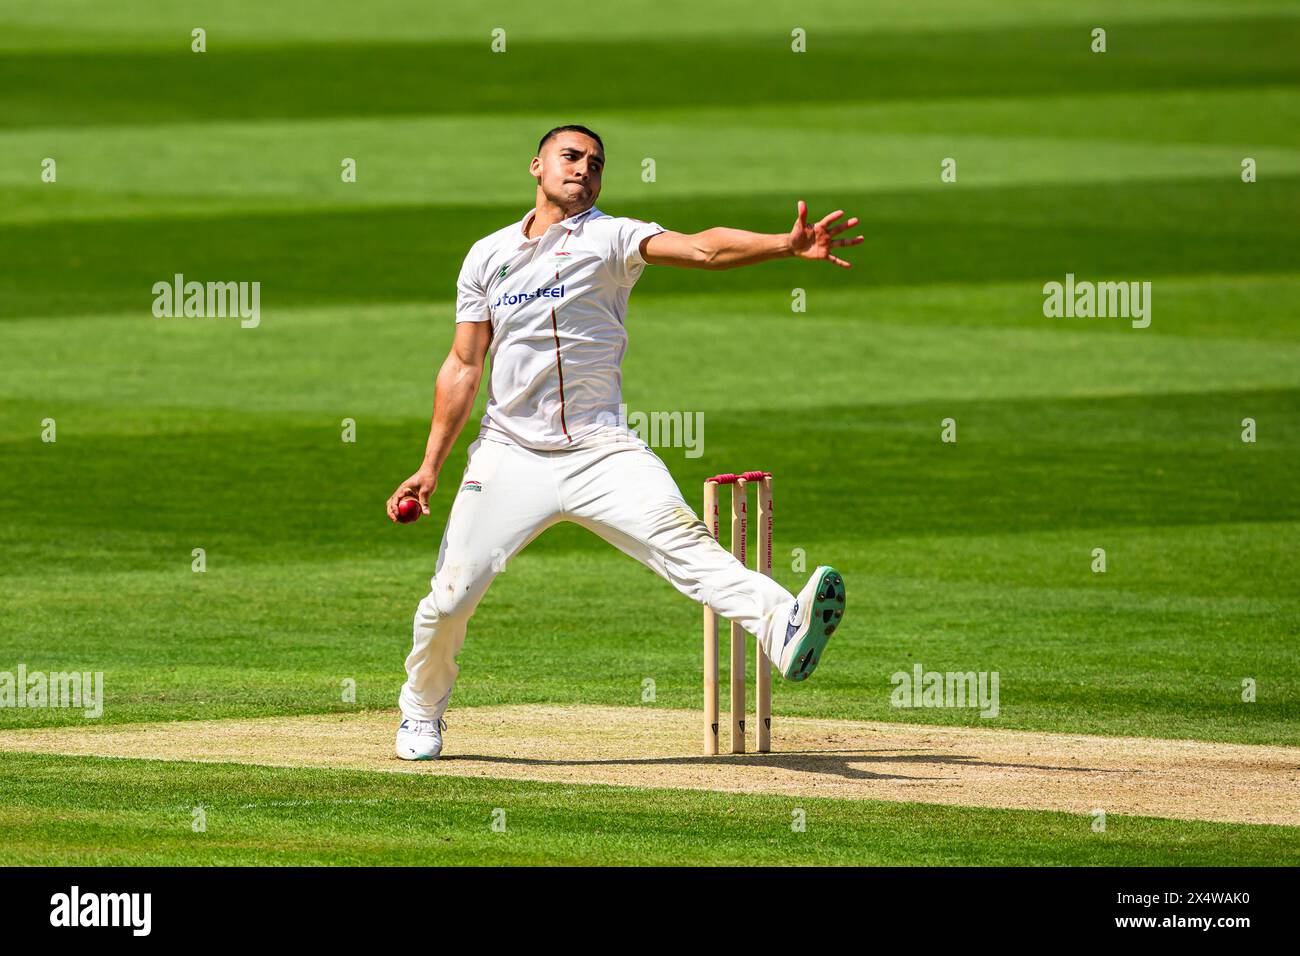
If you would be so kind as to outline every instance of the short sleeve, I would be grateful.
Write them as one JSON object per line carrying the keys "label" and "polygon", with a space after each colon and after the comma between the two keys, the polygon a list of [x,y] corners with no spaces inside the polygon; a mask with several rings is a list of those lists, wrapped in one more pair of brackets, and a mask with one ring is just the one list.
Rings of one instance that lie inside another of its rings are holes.
{"label": "short sleeve", "polygon": [[634,285],[647,265],[640,251],[641,243],[650,236],[666,231],[660,224],[631,218],[618,218],[614,221],[613,246],[610,265],[616,279],[620,285],[629,286]]}
{"label": "short sleeve", "polygon": [[482,274],[482,265],[477,247],[473,247],[466,256],[457,281],[456,312],[456,323],[489,321],[491,317],[487,301],[486,289]]}

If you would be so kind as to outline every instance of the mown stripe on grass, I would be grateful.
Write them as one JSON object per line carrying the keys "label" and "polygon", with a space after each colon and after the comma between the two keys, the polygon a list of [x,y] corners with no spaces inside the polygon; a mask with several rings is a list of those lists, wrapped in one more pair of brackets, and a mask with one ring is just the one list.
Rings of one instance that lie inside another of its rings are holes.
{"label": "mown stripe on grass", "polygon": [[[886,194],[818,190],[804,196],[814,208],[854,210],[867,241],[853,250],[858,269],[810,271],[810,263],[785,259],[751,269],[716,271],[649,269],[637,287],[638,298],[656,292],[781,293],[788,309],[790,289],[831,290],[940,283],[1062,279],[1070,271],[1080,278],[1133,280],[1212,273],[1291,274],[1296,264],[1288,253],[1300,228],[1300,179],[1276,178],[1268,188],[1248,188],[1227,176],[1214,180],[1108,183],[971,190],[907,190]],[[0,235],[0,317],[117,312],[132,309],[152,320],[153,285],[178,273],[202,281],[260,281],[263,319],[273,321],[278,307],[447,300],[468,246],[484,234],[520,218],[518,207],[408,207],[401,208],[36,224],[8,227]],[[656,220],[671,229],[689,232],[725,223],[763,231],[786,231],[791,219],[785,195],[610,204],[606,212]]]}
{"label": "mown stripe on grass", "polygon": [[[1300,76],[1294,51],[1300,40],[1300,20],[1286,16],[1251,18],[1224,16],[1193,20],[1150,20],[1125,24],[1115,50],[1102,57],[1092,53],[1087,29],[1054,24],[929,32],[867,33],[844,27],[819,35],[804,55],[791,54],[789,25],[762,38],[739,34],[583,43],[583,62],[590,75],[657,78],[653,84],[637,84],[633,100],[648,106],[802,101],[810,88],[833,84],[837,98],[862,101],[1101,90],[1216,88],[1295,83]],[[161,120],[244,117],[456,114],[553,108],[552,84],[537,82],[564,52],[553,42],[516,33],[505,55],[493,54],[488,36],[477,42],[350,43],[232,49],[214,43],[210,53],[193,55],[181,35],[174,51],[0,53],[0,126],[157,123]],[[630,97],[627,84],[593,83],[567,91],[575,109],[621,108]],[[733,85],[718,78],[744,78]]]}
{"label": "mown stripe on grass", "polygon": [[[833,800],[559,785],[337,771],[295,770],[2,754],[0,763],[7,785],[0,811],[0,861],[7,865],[403,864],[746,865],[769,864],[884,865],[1296,865],[1300,860],[1294,828],[1159,820],[1109,815],[1103,834],[1092,831],[1092,816]],[[193,832],[194,808],[203,806],[206,832]],[[505,832],[491,830],[496,810],[504,811]],[[795,831],[795,810],[804,810],[805,830]]]}

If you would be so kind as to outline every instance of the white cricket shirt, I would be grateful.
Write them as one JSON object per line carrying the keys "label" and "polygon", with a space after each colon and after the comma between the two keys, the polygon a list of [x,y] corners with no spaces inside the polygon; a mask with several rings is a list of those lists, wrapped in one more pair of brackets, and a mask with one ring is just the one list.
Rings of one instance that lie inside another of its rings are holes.
{"label": "white cricket shirt", "polygon": [[594,207],[549,227],[543,235],[529,240],[525,232],[536,211],[474,243],[466,257],[457,284],[456,323],[491,321],[493,334],[490,350],[489,398],[480,435],[546,450],[567,448],[607,432],[620,420],[621,363],[628,342],[624,324],[629,295],[646,264],[638,248],[645,238],[666,230],[656,223],[607,215]]}

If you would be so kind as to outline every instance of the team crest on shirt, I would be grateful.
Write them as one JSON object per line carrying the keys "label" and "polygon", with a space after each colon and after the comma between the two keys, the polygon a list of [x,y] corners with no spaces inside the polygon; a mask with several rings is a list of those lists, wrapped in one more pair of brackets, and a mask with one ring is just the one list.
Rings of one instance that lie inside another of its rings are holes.
{"label": "team crest on shirt", "polygon": [[507,273],[509,271],[510,265],[508,262],[507,264],[503,265],[498,273],[497,278],[498,280],[504,277]]}
{"label": "team crest on shirt", "polygon": [[464,482],[460,489],[463,493],[465,491],[482,492],[482,487],[481,482],[473,480],[469,480]]}

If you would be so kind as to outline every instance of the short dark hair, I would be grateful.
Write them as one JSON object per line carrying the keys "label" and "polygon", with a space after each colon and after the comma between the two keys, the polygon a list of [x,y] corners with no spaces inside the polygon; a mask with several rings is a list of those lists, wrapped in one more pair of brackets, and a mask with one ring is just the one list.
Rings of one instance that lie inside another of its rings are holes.
{"label": "short dark hair", "polygon": [[584,126],[575,124],[571,124],[554,128],[547,132],[541,139],[538,145],[537,153],[539,156],[543,148],[548,141],[561,132],[570,131],[581,133],[595,140],[599,146],[602,154],[604,153],[604,147],[600,136],[590,129]]}

